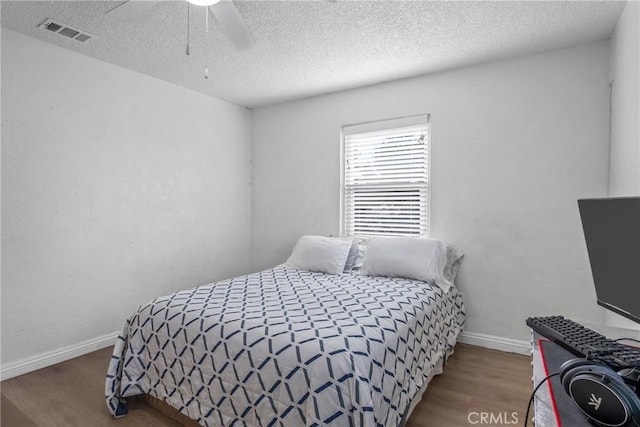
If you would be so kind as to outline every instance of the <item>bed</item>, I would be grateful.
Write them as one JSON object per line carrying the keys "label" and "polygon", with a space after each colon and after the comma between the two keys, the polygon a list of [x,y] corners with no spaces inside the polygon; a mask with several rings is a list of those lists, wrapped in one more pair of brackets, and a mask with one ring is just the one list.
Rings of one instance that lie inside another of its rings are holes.
{"label": "bed", "polygon": [[356,270],[334,274],[303,269],[287,263],[273,268],[160,297],[142,306],[127,320],[115,347],[108,371],[105,388],[107,405],[111,414],[118,417],[126,414],[126,397],[148,395],[163,401],[202,426],[321,426],[398,426],[404,423],[432,377],[442,371],[443,364],[451,353],[464,322],[464,308],[461,294],[456,287],[406,278],[364,275]]}

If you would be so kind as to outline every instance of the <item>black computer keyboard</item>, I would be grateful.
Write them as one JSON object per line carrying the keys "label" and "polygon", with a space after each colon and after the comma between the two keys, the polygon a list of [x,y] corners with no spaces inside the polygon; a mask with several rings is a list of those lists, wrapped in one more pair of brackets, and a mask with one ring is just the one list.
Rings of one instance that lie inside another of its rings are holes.
{"label": "black computer keyboard", "polygon": [[614,369],[620,369],[628,367],[640,367],[640,348],[632,347],[610,339],[569,319],[559,316],[549,316],[547,317],[531,317],[526,320],[526,324],[533,330],[562,346],[577,356],[601,361]]}

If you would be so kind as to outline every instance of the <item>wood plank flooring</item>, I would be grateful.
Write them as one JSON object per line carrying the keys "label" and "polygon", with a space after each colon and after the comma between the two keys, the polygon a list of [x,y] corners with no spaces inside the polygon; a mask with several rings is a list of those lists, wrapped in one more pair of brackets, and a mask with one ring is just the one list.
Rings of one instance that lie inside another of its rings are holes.
{"label": "wood plank flooring", "polygon": [[[1,394],[0,423],[2,427],[112,426],[116,427],[143,426],[165,427],[179,425],[140,401],[129,404],[129,413],[126,417],[115,420],[108,414],[104,400],[104,379],[112,349],[108,348],[0,383]],[[466,345],[458,344],[443,373],[434,379],[408,422],[406,427],[447,427],[470,426],[476,424],[482,411],[512,417],[514,411],[519,422],[510,424],[522,425],[527,402],[531,388],[531,369],[529,357]]]}

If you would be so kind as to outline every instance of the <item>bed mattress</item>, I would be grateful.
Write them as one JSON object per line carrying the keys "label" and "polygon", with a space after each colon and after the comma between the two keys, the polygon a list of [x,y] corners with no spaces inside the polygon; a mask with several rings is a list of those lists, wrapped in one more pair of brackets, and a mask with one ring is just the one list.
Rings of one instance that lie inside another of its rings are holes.
{"label": "bed mattress", "polygon": [[348,426],[399,426],[406,420],[412,401],[439,367],[439,363],[451,352],[464,323],[464,309],[461,295],[454,286],[445,291],[438,286],[414,280],[346,274],[332,275],[279,266],[261,272],[234,278],[160,297],[142,306],[127,320],[114,349],[106,380],[106,399],[109,410],[115,417],[126,414],[126,397],[147,394],[164,401],[203,426],[314,426],[325,425]]}

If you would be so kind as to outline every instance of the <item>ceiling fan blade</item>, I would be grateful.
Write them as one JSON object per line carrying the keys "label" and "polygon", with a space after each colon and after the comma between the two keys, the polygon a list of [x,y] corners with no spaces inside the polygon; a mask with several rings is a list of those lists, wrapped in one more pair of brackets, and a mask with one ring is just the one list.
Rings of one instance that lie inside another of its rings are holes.
{"label": "ceiling fan blade", "polygon": [[146,0],[142,1],[134,0],[125,0],[106,12],[105,15],[111,18],[127,20],[125,19],[130,19],[151,8],[160,3],[162,1]]}
{"label": "ceiling fan blade", "polygon": [[209,7],[222,29],[227,37],[237,50],[243,50],[253,46],[254,42],[253,38],[244,20],[234,4],[231,0],[222,0],[217,3]]}

